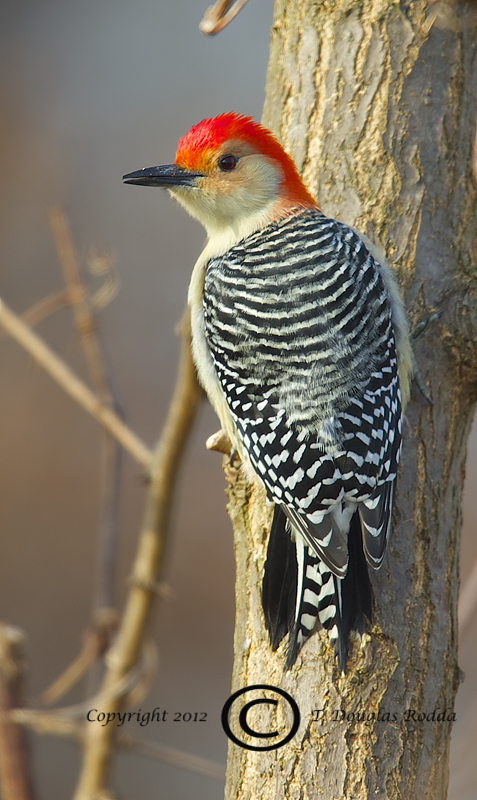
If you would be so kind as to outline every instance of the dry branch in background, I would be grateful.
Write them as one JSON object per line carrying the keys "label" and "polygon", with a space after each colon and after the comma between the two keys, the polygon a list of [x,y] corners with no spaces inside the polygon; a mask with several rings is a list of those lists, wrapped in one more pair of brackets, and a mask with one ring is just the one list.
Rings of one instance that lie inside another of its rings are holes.
{"label": "dry branch in background", "polygon": [[[101,402],[112,410],[124,421],[125,416],[121,401],[109,370],[104,347],[101,341],[96,317],[97,307],[89,292],[83,277],[66,218],[62,209],[56,206],[50,212],[50,222],[56,247],[76,325],[94,388]],[[101,444],[101,505],[98,544],[98,560],[93,615],[101,627],[104,618],[113,607],[115,560],[117,546],[120,486],[122,466],[122,448],[112,435],[103,429]],[[102,296],[111,297],[111,288],[106,282],[106,291],[102,291]]]}
{"label": "dry branch in background", "polygon": [[[90,800],[106,793],[114,747],[138,751],[214,778],[222,777],[221,766],[171,748],[155,747],[153,743],[133,741],[130,737],[115,738],[113,727],[83,722],[92,703],[100,704],[102,710],[119,710],[150,682],[151,670],[143,671],[148,658],[138,670],[137,662],[148,652],[145,641],[146,624],[156,595],[160,594],[160,584],[171,506],[179,465],[202,394],[190,353],[190,327],[188,311],[179,325],[182,341],[178,378],[163,432],[154,451],[149,451],[117,414],[121,409],[96,331],[95,304],[83,282],[66,221],[60,209],[53,209],[51,222],[67,289],[38,304],[21,319],[0,300],[0,326],[26,350],[74,400],[98,420],[109,434],[108,453],[112,453],[110,443],[123,447],[147,469],[149,487],[144,522],[125,612],[119,625],[117,615],[106,602],[111,595],[112,575],[111,551],[114,546],[109,535],[104,549],[109,551],[96,606],[95,627],[87,635],[80,655],[43,695],[42,702],[53,703],[63,696],[108,649],[112,634],[118,627],[118,634],[113,647],[106,654],[106,674],[100,694],[77,707],[57,709],[49,712],[23,708],[18,691],[14,696],[6,681],[13,647],[17,642],[6,635],[12,630],[4,627],[0,642],[0,710],[8,710],[8,716],[0,715],[0,774],[5,800],[34,800],[29,774],[23,724],[39,732],[71,737],[84,745],[84,765],[75,797]],[[65,304],[71,304],[90,369],[99,397],[95,396],[57,355],[30,329],[25,317],[31,324]],[[110,491],[106,493],[105,514],[110,520],[117,512],[119,468],[111,471]],[[101,295],[112,292],[109,285]],[[117,466],[120,460],[112,454]]]}
{"label": "dry branch in background", "polygon": [[139,740],[126,734],[118,736],[118,749],[122,751],[125,750],[131,750],[140,754],[154,758],[177,767],[180,769],[185,769],[199,775],[223,782],[225,778],[225,769],[222,765],[207,759],[200,757],[154,742]]}
{"label": "dry branch in background", "polygon": [[[181,324],[182,343],[178,377],[165,426],[158,444],[155,449],[150,476],[150,483],[143,526],[133,570],[130,590],[116,640],[106,657],[107,670],[100,693],[110,698],[100,707],[105,713],[116,712],[124,706],[126,693],[116,688],[140,658],[147,624],[155,597],[163,566],[167,532],[174,486],[182,453],[202,395],[191,356],[189,317],[187,313]],[[87,723],[85,736],[83,769],[75,795],[75,800],[91,800],[101,796],[107,789],[116,732],[112,725],[103,726],[99,723]]]}
{"label": "dry branch in background", "polygon": [[246,0],[222,0],[218,0],[215,4],[207,8],[203,18],[199,25],[201,32],[208,35],[214,35],[218,33],[232,21],[247,2]]}
{"label": "dry branch in background", "polygon": [[[76,399],[104,424],[142,463],[150,468],[150,481],[144,523],[132,577],[129,597],[114,646],[106,656],[107,670],[99,699],[102,711],[120,710],[137,679],[131,672],[143,650],[146,625],[152,605],[157,594],[162,570],[170,512],[180,460],[202,395],[190,353],[190,331],[188,314],[184,315],[181,327],[182,344],[178,378],[164,429],[154,452],[150,454],[114,413],[101,404],[58,357],[0,300],[0,324]],[[79,725],[67,719],[67,710],[61,708],[53,715],[20,708],[6,725],[24,735],[17,723],[27,724],[40,731],[78,737],[84,740],[85,755],[84,764],[76,797],[90,800],[106,789],[115,741],[113,727],[92,723]],[[94,633],[88,637],[81,655],[45,696],[45,702],[51,702],[67,691],[104,647]],[[217,777],[221,767],[172,750],[155,755],[175,763],[189,764],[187,768]],[[146,743],[131,743],[127,740],[122,747],[138,746],[139,750],[152,752],[153,746]],[[29,795],[5,795],[6,800],[31,800]],[[0,770],[3,780],[8,780],[9,768],[4,766]],[[82,711],[82,720],[90,707],[90,700]],[[10,747],[7,760],[13,758]]]}
{"label": "dry branch in background", "polygon": [[[216,780],[223,781],[225,777],[225,767],[221,764],[183,751],[176,748],[165,746],[154,741],[136,738],[129,734],[119,733],[115,742],[117,750],[121,752],[133,752],[148,758],[167,763],[190,772]],[[56,735],[82,745],[84,728],[83,722],[85,714],[90,710],[89,703],[73,707],[57,709],[47,712],[41,712],[35,709],[14,709],[9,715],[12,722],[41,734]],[[102,702],[102,698],[91,698],[92,702]]]}
{"label": "dry branch in background", "polygon": [[[389,549],[383,569],[372,577],[376,602],[375,623],[365,648],[352,647],[346,677],[339,674],[326,635],[316,634],[306,643],[293,669],[284,675],[284,644],[272,655],[263,622],[260,593],[270,516],[263,491],[245,485],[240,472],[227,465],[237,565],[237,607],[233,690],[252,684],[270,684],[288,691],[300,707],[302,723],[291,743],[271,752],[252,752],[229,743],[226,800],[363,799],[379,796],[392,800],[443,800],[447,796],[449,747],[455,696],[460,678],[457,657],[458,550],[466,445],[476,401],[477,345],[477,281],[476,186],[472,172],[472,150],[475,137],[477,69],[476,33],[464,27],[444,31],[432,26],[428,37],[423,32],[428,3],[422,1],[352,3],[347,0],[319,3],[308,0],[276,0],[263,123],[280,138],[324,212],[362,230],[370,239],[383,246],[401,285],[412,327],[438,310],[443,313],[415,344],[416,360],[434,405],[415,392],[406,412],[403,452]],[[435,723],[405,717],[408,708],[417,715],[447,709],[449,722]],[[316,722],[314,709],[325,710]]]}
{"label": "dry branch in background", "polygon": [[33,800],[37,797],[33,783],[26,731],[10,717],[9,712],[13,708],[24,704],[24,671],[23,634],[15,628],[0,623],[0,787],[3,800]]}
{"label": "dry branch in background", "polygon": [[147,447],[124,423],[113,411],[102,403],[93,393],[51,349],[0,299],[0,325],[26,350],[65,391],[104,426],[140,464],[149,469],[151,464],[152,453]]}
{"label": "dry branch in background", "polygon": [[101,614],[97,613],[94,620],[94,626],[85,633],[83,646],[79,654],[74,660],[64,671],[42,694],[39,702],[44,705],[52,705],[57,702],[72,689],[91,668],[102,658],[109,647],[118,625],[119,617],[118,612],[113,609],[104,608]]}

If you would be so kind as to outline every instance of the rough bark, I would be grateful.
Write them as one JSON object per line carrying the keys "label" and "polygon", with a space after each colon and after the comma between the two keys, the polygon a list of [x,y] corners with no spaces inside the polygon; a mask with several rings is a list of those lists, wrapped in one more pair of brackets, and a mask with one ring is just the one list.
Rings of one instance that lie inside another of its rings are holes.
{"label": "rough bark", "polygon": [[[325,634],[319,633],[309,639],[291,672],[284,674],[285,647],[272,654],[264,626],[260,594],[270,517],[263,490],[245,485],[239,469],[226,463],[237,561],[237,609],[233,690],[258,683],[284,688],[297,702],[302,716],[298,733],[283,748],[257,753],[230,743],[226,799],[360,799],[377,797],[440,800],[447,796],[449,748],[454,701],[460,678],[457,656],[458,555],[466,446],[477,394],[477,281],[476,188],[471,165],[477,107],[477,66],[475,29],[441,30],[434,26],[427,37],[422,31],[427,9],[426,2],[276,0],[263,122],[278,135],[325,212],[359,228],[384,249],[403,290],[411,328],[439,309],[441,315],[415,343],[415,358],[434,405],[429,405],[414,384],[404,424],[404,446],[389,550],[382,570],[371,576],[375,595],[374,624],[365,647],[353,644],[346,676],[339,674]],[[246,718],[256,730],[266,730],[268,707],[257,706]],[[419,714],[430,715],[444,712],[445,721],[419,720]],[[271,720],[289,719],[286,702]],[[241,736],[246,742],[263,746],[267,741]],[[325,710],[315,722],[314,710]],[[232,713],[231,728],[239,723]]]}

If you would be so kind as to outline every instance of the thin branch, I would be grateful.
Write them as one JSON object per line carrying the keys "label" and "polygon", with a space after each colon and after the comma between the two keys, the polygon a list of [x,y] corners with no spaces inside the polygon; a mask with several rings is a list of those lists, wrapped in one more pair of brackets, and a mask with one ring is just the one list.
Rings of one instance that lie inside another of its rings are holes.
{"label": "thin branch", "polygon": [[155,742],[139,740],[127,735],[121,735],[118,739],[118,748],[122,750],[131,750],[145,756],[156,759],[172,765],[215,780],[225,781],[225,766],[210,760],[169,747]]}
{"label": "thin branch", "polygon": [[61,716],[52,711],[38,711],[37,709],[19,708],[11,711],[9,715],[10,719],[17,725],[31,730],[40,735],[50,735],[73,739],[78,742],[83,742],[84,728],[83,721],[81,720]]}
{"label": "thin branch", "polygon": [[24,658],[22,650],[24,636],[18,629],[0,624],[0,781],[3,800],[34,800],[36,796],[33,784],[27,738],[24,730],[12,720],[9,713],[12,708],[23,703],[23,686]]}
{"label": "thin branch", "polygon": [[81,721],[83,731],[84,725],[84,719],[91,710],[97,709],[101,710],[111,701],[120,696],[129,696],[141,680],[142,674],[147,667],[147,659],[141,660],[105,691],[100,691],[97,695],[88,698],[80,703],[46,711],[42,709],[24,707],[14,708],[9,712],[9,716],[15,723],[29,726],[37,730],[41,729],[36,725],[42,725],[44,720],[55,719],[64,721],[69,720]]}
{"label": "thin branch", "polygon": [[88,268],[88,272],[93,275],[104,277],[104,284],[91,296],[91,301],[94,308],[97,313],[107,306],[117,294],[119,290],[119,281],[117,275],[112,266],[112,259],[109,253],[93,250],[87,256],[86,261]]}
{"label": "thin branch", "polygon": [[97,327],[87,290],[82,279],[80,270],[66,218],[61,208],[57,207],[50,210],[50,222],[59,260],[70,299],[77,329],[79,333],[90,373],[98,395],[103,403],[113,405],[113,398],[109,380],[103,361],[100,345],[97,334]]}
{"label": "thin branch", "polygon": [[[222,781],[225,779],[225,766],[213,761],[167,746],[148,740],[139,740],[128,734],[120,733],[117,738],[117,749],[124,752],[131,751],[148,758],[154,759],[209,778]],[[40,734],[54,735],[82,742],[84,737],[84,726],[77,720],[62,717],[50,712],[31,712],[27,709],[16,709],[11,712],[11,717],[17,725],[22,725]]]}
{"label": "thin branch", "polygon": [[201,32],[207,35],[214,35],[218,33],[234,19],[247,2],[246,0],[218,0],[215,4],[207,8],[203,18],[198,26]]}
{"label": "thin branch", "polygon": [[74,399],[109,431],[137,461],[148,469],[151,465],[152,453],[142,441],[133,433],[111,409],[107,408],[55,353],[0,299],[0,324],[48,373]]}
{"label": "thin branch", "polygon": [[[158,444],[155,449],[144,521],[133,571],[132,582],[126,606],[115,645],[106,657],[107,671],[101,692],[107,694],[132,668],[139,657],[152,605],[157,593],[156,587],[162,573],[167,532],[174,486],[180,461],[202,394],[198,384],[190,350],[190,325],[188,314],[182,324],[182,343],[178,377],[165,426]],[[86,732],[83,768],[74,800],[92,800],[105,790],[108,780],[115,730],[110,726],[103,726],[99,723],[89,723]],[[126,700],[124,693],[101,705],[101,710],[107,713],[120,711]]]}
{"label": "thin branch", "polygon": [[94,617],[100,616],[103,610],[114,607],[114,580],[119,524],[119,509],[123,454],[120,444],[104,431],[101,455],[101,513],[99,525],[98,557],[95,596],[93,603]]}
{"label": "thin branch", "polygon": [[55,681],[41,694],[40,703],[47,705],[51,705],[57,702],[84,676],[88,669],[102,657],[109,647],[113,633],[117,630],[118,620],[118,613],[110,608],[105,608],[95,617],[95,627],[86,633],[81,651],[77,657]]}
{"label": "thin branch", "polygon": [[206,444],[206,448],[220,453],[229,455],[232,449],[232,445],[230,440],[227,434],[221,429],[207,438]]}
{"label": "thin branch", "polygon": [[[67,290],[61,290],[51,294],[45,298],[34,304],[25,312],[21,316],[22,321],[30,327],[34,327],[45,318],[61,308],[67,307],[70,303],[70,298]],[[5,338],[7,335],[5,331],[0,331],[0,338]]]}
{"label": "thin branch", "polygon": [[[118,697],[131,697],[137,687],[143,679],[144,674],[149,671],[147,648],[145,648],[146,657],[118,680],[116,684],[110,686],[107,690],[78,704],[46,711],[40,709],[22,707],[9,709],[7,720],[16,726],[20,725],[31,729],[40,734],[49,734],[72,738],[84,742],[85,734],[85,718],[91,710],[102,709],[111,701]],[[148,677],[146,673],[146,681]]]}
{"label": "thin branch", "polygon": [[[50,222],[60,264],[71,301],[76,327],[78,331],[93,384],[99,398],[103,404],[112,408],[119,417],[124,420],[125,416],[121,400],[108,370],[103,346],[99,336],[95,305],[83,278],[66,217],[62,209],[55,206],[50,212]],[[99,529],[98,560],[94,606],[94,613],[99,615],[102,609],[113,607],[114,575],[115,558],[117,545],[120,488],[122,465],[122,453],[120,445],[104,430],[101,452],[101,513]],[[105,260],[98,257],[95,262],[97,272],[100,264],[103,273]]]}

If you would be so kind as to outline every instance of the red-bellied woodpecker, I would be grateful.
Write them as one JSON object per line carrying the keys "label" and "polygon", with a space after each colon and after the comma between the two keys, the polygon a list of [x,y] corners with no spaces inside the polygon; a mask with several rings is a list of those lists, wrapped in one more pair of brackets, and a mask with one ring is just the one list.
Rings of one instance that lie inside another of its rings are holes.
{"label": "red-bellied woodpecker", "polygon": [[126,183],[164,187],[207,229],[208,241],[193,270],[189,291],[194,357],[200,379],[250,479],[259,479],[275,505],[262,590],[264,617],[274,651],[289,632],[287,668],[292,666],[304,642],[320,622],[333,642],[341,670],[345,670],[350,630],[363,633],[371,616],[372,593],[367,567],[380,568],[388,539],[396,475],[401,449],[402,405],[408,398],[412,359],[407,326],[397,286],[377,249],[352,228],[324,215],[301,181],[294,164],[271,133],[250,119],[232,113],[199,122],[180,140],[174,164],[140,170],[124,176]]}

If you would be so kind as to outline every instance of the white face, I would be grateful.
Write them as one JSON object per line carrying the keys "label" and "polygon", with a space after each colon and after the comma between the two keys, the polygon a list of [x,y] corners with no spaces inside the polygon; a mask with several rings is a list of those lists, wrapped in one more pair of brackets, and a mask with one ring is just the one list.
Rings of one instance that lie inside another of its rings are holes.
{"label": "white face", "polygon": [[229,229],[239,232],[253,218],[266,214],[272,204],[276,202],[279,196],[279,187],[283,177],[282,169],[277,162],[255,151],[248,145],[241,142],[228,141],[199,170],[204,173],[203,177],[197,178],[194,186],[189,187],[183,186],[171,187],[170,192],[187,211],[204,225],[210,238]]}

